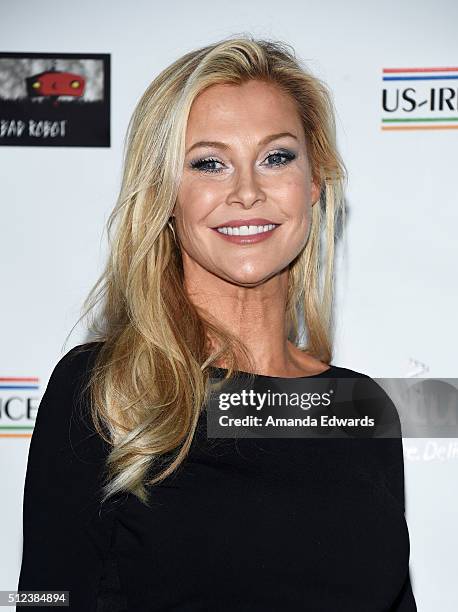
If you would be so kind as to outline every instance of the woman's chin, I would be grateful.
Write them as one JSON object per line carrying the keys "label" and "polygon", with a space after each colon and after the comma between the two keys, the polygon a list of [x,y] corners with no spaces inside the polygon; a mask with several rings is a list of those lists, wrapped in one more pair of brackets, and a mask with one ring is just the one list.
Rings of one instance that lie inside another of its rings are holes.
{"label": "woman's chin", "polygon": [[271,277],[276,273],[269,270],[252,270],[245,272],[239,270],[236,272],[227,272],[225,276],[226,280],[234,284],[238,285],[242,287],[253,287],[261,284],[267,280]]}

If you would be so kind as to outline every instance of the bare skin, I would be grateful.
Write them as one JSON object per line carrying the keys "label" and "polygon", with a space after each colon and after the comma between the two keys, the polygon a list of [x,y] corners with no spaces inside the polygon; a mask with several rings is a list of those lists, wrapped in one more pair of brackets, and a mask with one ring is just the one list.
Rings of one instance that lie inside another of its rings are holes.
{"label": "bare skin", "polygon": [[[184,171],[174,212],[177,236],[181,245],[186,289],[193,303],[209,312],[221,324],[240,338],[252,353],[258,374],[285,377],[296,377],[316,374],[328,370],[329,366],[294,346],[287,338],[285,315],[289,265],[306,244],[309,234],[312,206],[319,200],[319,187],[312,179],[305,134],[293,100],[275,85],[252,79],[243,85],[219,84],[211,86],[198,96],[191,109],[186,134]],[[235,219],[247,220],[251,218],[265,218],[278,225],[266,239],[253,243],[237,244],[222,237],[214,228]],[[203,144],[192,146],[201,141],[216,141],[225,144]],[[267,140],[270,135],[291,133]]]}

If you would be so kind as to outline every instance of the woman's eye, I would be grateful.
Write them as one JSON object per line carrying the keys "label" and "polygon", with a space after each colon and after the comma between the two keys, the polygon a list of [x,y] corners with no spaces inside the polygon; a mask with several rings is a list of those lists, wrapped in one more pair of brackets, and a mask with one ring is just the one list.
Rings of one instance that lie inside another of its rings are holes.
{"label": "woman's eye", "polygon": [[219,160],[212,158],[204,158],[202,159],[195,160],[190,163],[191,168],[194,169],[205,172],[213,173],[218,172],[222,169],[219,168],[215,168],[215,164],[222,164]]}
{"label": "woman's eye", "polygon": [[291,152],[285,151],[278,151],[271,154],[267,156],[266,160],[273,160],[273,163],[269,163],[266,165],[277,166],[284,165],[296,158],[295,154]]}
{"label": "woman's eye", "polygon": [[[222,171],[223,167],[217,167],[217,163],[224,167],[224,164],[217,159],[212,157],[202,158],[194,160],[190,162],[190,167],[195,170],[208,173],[217,173]],[[291,160],[295,159],[296,155],[289,151],[277,151],[270,154],[265,158],[273,163],[267,163],[267,165],[276,167],[288,164]]]}

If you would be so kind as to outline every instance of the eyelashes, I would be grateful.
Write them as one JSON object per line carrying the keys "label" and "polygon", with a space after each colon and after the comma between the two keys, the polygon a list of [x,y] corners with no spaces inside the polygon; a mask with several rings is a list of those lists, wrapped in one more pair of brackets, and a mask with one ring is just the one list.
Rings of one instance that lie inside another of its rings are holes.
{"label": "eyelashes", "polygon": [[[209,167],[209,165],[216,164],[222,164],[223,162],[214,157],[210,156],[204,158],[200,158],[193,160],[189,163],[190,168],[197,171],[209,173],[218,173],[222,171],[222,168]],[[267,166],[276,167],[280,167],[286,165],[296,158],[296,156],[292,151],[280,150],[267,155],[266,160],[273,158],[277,159],[282,158],[281,160],[274,163],[267,164]]]}
{"label": "eyelashes", "polygon": [[200,171],[208,173],[216,173],[221,171],[221,169],[213,168],[208,167],[209,164],[213,164],[222,163],[216,159],[212,157],[205,158],[201,158],[196,160],[191,161],[190,164],[191,169]]}

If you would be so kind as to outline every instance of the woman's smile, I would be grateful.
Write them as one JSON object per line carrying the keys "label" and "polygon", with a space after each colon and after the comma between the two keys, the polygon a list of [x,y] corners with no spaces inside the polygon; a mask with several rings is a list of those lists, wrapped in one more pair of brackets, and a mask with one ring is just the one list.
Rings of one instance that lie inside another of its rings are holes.
{"label": "woman's smile", "polygon": [[271,236],[276,228],[281,224],[275,222],[271,219],[259,217],[254,218],[242,219],[244,218],[228,220],[215,227],[210,228],[227,241],[237,244],[253,244],[265,240]]}

